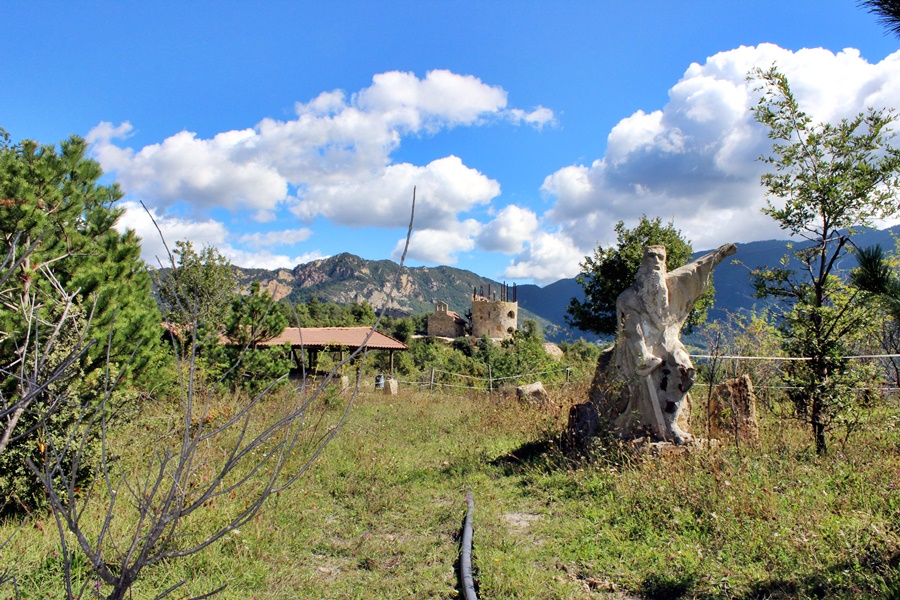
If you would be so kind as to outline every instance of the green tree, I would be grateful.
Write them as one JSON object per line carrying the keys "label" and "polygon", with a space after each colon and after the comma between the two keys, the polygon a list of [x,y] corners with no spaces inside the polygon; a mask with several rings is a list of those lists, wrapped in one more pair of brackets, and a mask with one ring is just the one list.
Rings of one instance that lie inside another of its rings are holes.
{"label": "green tree", "polygon": [[[580,264],[582,271],[575,279],[584,289],[584,301],[573,298],[567,308],[566,322],[571,326],[600,335],[615,335],[617,328],[616,301],[619,295],[632,285],[643,256],[643,247],[651,245],[664,245],[667,251],[666,268],[670,271],[688,263],[694,254],[691,244],[671,222],[664,226],[659,217],[650,220],[645,214],[633,229],[626,228],[623,220],[616,223],[617,245],[608,247],[600,246]],[[711,307],[715,289],[711,286],[698,303],[685,325],[686,330],[706,320],[706,311]]]}
{"label": "green tree", "polygon": [[227,346],[217,348],[214,357],[220,368],[228,369],[223,379],[234,389],[243,389],[255,395],[278,378],[286,374],[290,370],[289,348],[278,347],[260,348],[259,344],[281,335],[289,320],[276,305],[267,291],[261,291],[259,282],[252,282],[249,295],[234,295],[224,333],[230,342]]}
{"label": "green tree", "polygon": [[0,391],[3,407],[28,405],[15,422],[20,431],[29,435],[14,435],[0,458],[0,496],[16,495],[23,505],[33,504],[41,494],[34,476],[24,470],[24,457],[39,458],[40,443],[31,433],[40,425],[61,442],[71,435],[80,415],[93,406],[115,382],[148,383],[154,379],[152,364],[162,356],[160,315],[151,295],[151,279],[140,257],[140,242],[131,229],[120,233],[114,226],[123,212],[114,205],[123,195],[117,184],[99,185],[102,171],[98,163],[85,157],[87,143],[76,136],[61,143],[59,149],[26,140],[14,145],[0,129],[0,256],[12,257],[0,295]]}
{"label": "green tree", "polygon": [[851,283],[857,288],[876,299],[878,308],[885,313],[875,337],[880,341],[879,353],[888,355],[883,360],[895,384],[900,386],[900,360],[896,357],[900,349],[900,279],[897,275],[896,271],[900,258],[896,253],[890,257],[886,256],[879,244],[868,248],[860,248],[856,255],[858,267],[851,272]]}
{"label": "green tree", "polygon": [[174,268],[161,277],[159,284],[159,295],[166,320],[179,326],[187,326],[197,323],[200,327],[216,332],[224,331],[237,283],[235,273],[229,261],[213,246],[204,246],[198,253],[190,241],[177,241],[174,253],[178,258]]}
{"label": "green tree", "polygon": [[354,325],[363,326],[371,326],[375,324],[377,318],[374,309],[367,301],[363,300],[362,302],[354,303],[349,306],[349,309],[353,319]]}
{"label": "green tree", "polygon": [[559,363],[544,350],[544,339],[537,322],[532,319],[526,319],[523,323],[522,328],[515,331],[512,336],[502,341],[500,345],[500,352],[494,354],[491,358],[492,375],[496,378],[510,378],[504,381],[516,385],[532,382],[536,374],[540,374],[541,380],[545,382],[555,382],[564,378],[564,371]]}
{"label": "green tree", "polygon": [[817,452],[827,452],[826,430],[837,409],[851,402],[854,365],[842,359],[848,341],[866,319],[857,295],[848,292],[835,275],[835,269],[850,248],[852,236],[862,227],[870,227],[876,219],[886,218],[898,211],[895,195],[900,183],[900,152],[888,144],[894,112],[871,109],[835,124],[815,124],[800,108],[786,77],[773,66],[769,70],[756,69],[750,76],[760,83],[761,96],[754,110],[755,119],[768,128],[768,137],[773,140],[772,154],[760,159],[772,169],[761,177],[768,199],[763,212],[775,219],[784,230],[808,243],[795,250],[776,267],[755,270],[752,274],[757,295],[782,301],[781,327],[787,349],[795,357],[808,359],[788,367],[788,375],[795,388],[790,394],[800,416],[810,424]]}
{"label": "green tree", "polygon": [[851,283],[861,290],[875,295],[881,299],[886,309],[895,319],[900,320],[900,281],[879,244],[868,248],[860,248],[856,255],[858,266],[851,274]]}
{"label": "green tree", "polygon": [[226,322],[225,332],[228,339],[236,345],[243,347],[256,348],[259,343],[267,341],[281,334],[287,326],[288,320],[284,313],[277,307],[268,291],[261,290],[259,281],[253,281],[248,295],[236,295],[232,298],[230,313]]}

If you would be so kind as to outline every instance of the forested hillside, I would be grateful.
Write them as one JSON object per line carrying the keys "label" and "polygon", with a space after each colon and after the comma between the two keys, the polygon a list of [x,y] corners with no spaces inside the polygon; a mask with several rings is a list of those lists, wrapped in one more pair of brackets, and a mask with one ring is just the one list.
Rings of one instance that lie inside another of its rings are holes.
{"label": "forested hillside", "polygon": [[[239,284],[248,288],[252,281],[257,281],[277,299],[287,298],[294,302],[308,302],[311,298],[343,304],[367,301],[378,311],[388,299],[389,285],[400,266],[391,260],[370,261],[348,253],[343,253],[332,257],[298,265],[292,269],[267,270],[237,268]],[[498,292],[501,283],[469,271],[446,266],[434,267],[405,267],[400,286],[394,293],[387,312],[394,317],[432,313],[435,301],[446,301],[451,309],[463,315],[470,309],[473,290]],[[716,292],[714,309],[709,314],[710,320],[721,318],[726,314],[764,306],[755,296],[749,273],[753,268],[776,264],[789,252],[787,240],[765,240],[740,245],[733,261],[720,264],[713,275]],[[572,297],[582,298],[582,287],[572,278],[566,278],[542,287],[532,284],[516,285],[516,292],[523,319],[532,318],[542,325],[548,339],[557,340],[597,337],[568,326],[565,321],[566,309]],[[900,225],[889,229],[867,231],[854,237],[860,247],[879,244],[886,249],[894,249],[894,237],[900,232]],[[849,262],[840,266],[843,273],[856,265],[851,257]],[[705,254],[705,250],[697,252],[696,257]]]}

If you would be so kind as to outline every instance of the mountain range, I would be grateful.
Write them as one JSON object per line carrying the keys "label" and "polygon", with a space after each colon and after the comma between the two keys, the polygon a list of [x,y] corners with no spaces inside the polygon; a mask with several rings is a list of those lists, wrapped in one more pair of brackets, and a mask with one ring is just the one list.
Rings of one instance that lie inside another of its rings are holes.
{"label": "mountain range", "polygon": [[[342,304],[366,301],[377,310],[383,309],[391,316],[406,316],[433,312],[435,301],[445,301],[451,310],[464,314],[470,310],[472,294],[499,295],[502,284],[469,271],[446,266],[432,267],[404,267],[398,278],[399,264],[389,260],[370,261],[348,253],[297,265],[292,269],[267,270],[238,268],[239,282],[244,286],[256,280],[278,300],[286,298],[294,302],[306,302],[313,298]],[[719,265],[713,274],[716,291],[715,307],[710,313],[710,319],[722,318],[727,313],[755,308],[764,309],[764,302],[755,298],[749,275],[755,267],[777,265],[790,250],[790,242],[783,240],[768,240],[740,244],[733,260]],[[535,319],[543,329],[547,339],[556,341],[581,337],[592,340],[597,336],[569,327],[565,322],[566,308],[573,296],[583,300],[582,288],[573,277],[544,286],[508,284],[510,297],[514,294],[520,309],[519,324],[525,319]],[[868,230],[853,236],[854,243],[861,247],[877,244],[892,251],[900,226],[884,230]],[[840,269],[846,272],[856,264],[849,254]],[[395,278],[398,282],[395,290],[391,290]]]}

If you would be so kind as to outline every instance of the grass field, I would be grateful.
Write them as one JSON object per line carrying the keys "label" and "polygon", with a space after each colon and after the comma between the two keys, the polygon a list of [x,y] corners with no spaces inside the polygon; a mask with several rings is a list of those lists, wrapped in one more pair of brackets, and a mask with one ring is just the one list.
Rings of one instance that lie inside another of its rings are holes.
{"label": "grass field", "polygon": [[[134,598],[152,598],[181,579],[187,581],[172,597],[192,597],[226,585],[221,598],[458,598],[455,564],[467,490],[475,497],[474,563],[481,599],[673,598],[899,598],[900,589],[900,411],[895,400],[866,410],[864,423],[843,448],[837,439],[829,456],[815,456],[806,430],[763,413],[760,448],[726,446],[669,457],[638,457],[615,448],[590,463],[567,459],[545,442],[564,428],[568,405],[586,397],[582,386],[551,389],[559,409],[528,406],[502,395],[415,392],[405,388],[394,398],[372,391],[362,391],[344,427],[315,464],[292,488],[273,498],[251,522],[199,554],[148,568],[133,589]],[[0,539],[8,539],[0,564],[13,575],[22,598],[60,598],[58,539],[51,516],[36,514],[17,533],[11,521],[0,528]],[[141,463],[128,457],[154,444],[172,406],[151,402],[119,435],[122,469],[137,469]],[[196,514],[190,530],[198,532],[242,505],[238,494]],[[332,398],[324,410],[337,415],[341,409],[341,398]],[[223,400],[215,409],[227,414],[236,399]],[[0,594],[9,598],[15,591],[9,584]]]}

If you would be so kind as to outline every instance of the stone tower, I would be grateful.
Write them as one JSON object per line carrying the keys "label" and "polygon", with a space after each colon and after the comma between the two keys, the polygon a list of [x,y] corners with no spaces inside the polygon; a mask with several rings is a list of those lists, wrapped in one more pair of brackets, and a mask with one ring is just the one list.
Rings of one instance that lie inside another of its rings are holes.
{"label": "stone tower", "polygon": [[500,288],[498,298],[496,293],[492,294],[489,285],[487,295],[474,291],[472,301],[472,335],[477,338],[486,335],[491,338],[509,338],[518,328],[518,306],[514,286],[512,297],[510,297],[508,285],[504,284]]}

